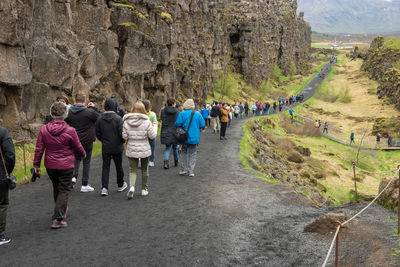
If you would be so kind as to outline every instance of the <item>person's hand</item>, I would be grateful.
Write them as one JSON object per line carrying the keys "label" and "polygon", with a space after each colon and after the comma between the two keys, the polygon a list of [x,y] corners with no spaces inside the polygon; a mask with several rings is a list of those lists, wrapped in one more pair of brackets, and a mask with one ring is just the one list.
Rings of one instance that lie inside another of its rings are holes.
{"label": "person's hand", "polygon": [[92,102],[90,102],[86,105],[89,107],[95,107],[95,104]]}
{"label": "person's hand", "polygon": [[41,174],[41,169],[40,168],[36,168],[36,173],[39,177]]}

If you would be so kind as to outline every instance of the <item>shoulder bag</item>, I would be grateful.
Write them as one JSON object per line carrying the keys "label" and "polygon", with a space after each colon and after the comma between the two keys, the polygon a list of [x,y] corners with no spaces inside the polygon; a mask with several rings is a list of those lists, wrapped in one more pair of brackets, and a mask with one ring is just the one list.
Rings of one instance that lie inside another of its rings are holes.
{"label": "shoulder bag", "polygon": [[183,127],[178,127],[174,133],[174,136],[177,141],[179,144],[183,144],[187,139],[188,137],[188,133],[191,126],[192,120],[195,113],[195,110],[193,110],[191,114],[191,118],[189,123],[187,131],[185,131]]}
{"label": "shoulder bag", "polygon": [[7,182],[10,190],[12,190],[16,188],[16,177],[14,176],[10,176],[8,172],[6,167],[4,158],[3,153],[1,148],[0,151],[1,156],[3,164],[3,165],[7,178]]}

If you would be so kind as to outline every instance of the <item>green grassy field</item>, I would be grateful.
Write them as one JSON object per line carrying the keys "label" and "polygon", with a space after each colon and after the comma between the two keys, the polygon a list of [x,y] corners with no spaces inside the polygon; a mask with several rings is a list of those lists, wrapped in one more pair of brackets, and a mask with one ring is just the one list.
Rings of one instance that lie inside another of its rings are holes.
{"label": "green grassy field", "polygon": [[[17,184],[23,184],[29,182],[31,177],[30,170],[33,166],[33,162],[35,147],[35,143],[30,143],[25,145],[25,164],[24,163],[24,150],[23,146],[19,145],[15,145],[16,157],[16,164],[13,173],[17,178]],[[95,157],[101,155],[101,142],[96,141],[93,147],[92,157]],[[41,167],[42,173],[45,173],[44,160],[44,154],[42,158]],[[25,167],[26,163],[26,169]]]}

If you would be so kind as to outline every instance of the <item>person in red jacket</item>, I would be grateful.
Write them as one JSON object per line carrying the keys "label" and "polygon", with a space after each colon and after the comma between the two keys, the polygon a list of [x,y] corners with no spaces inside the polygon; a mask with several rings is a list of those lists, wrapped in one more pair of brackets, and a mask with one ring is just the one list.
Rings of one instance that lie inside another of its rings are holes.
{"label": "person in red jacket", "polygon": [[45,152],[44,164],[48,175],[52,182],[53,186],[53,194],[55,203],[54,214],[52,217],[52,223],[51,228],[55,229],[67,227],[66,216],[68,199],[70,191],[72,187],[72,181],[75,157],[74,152],[82,157],[86,157],[86,153],[80,142],[77,134],[74,128],[69,126],[64,120],[67,116],[67,107],[64,103],[56,102],[50,107],[51,116],[53,120],[47,124],[41,127],[37,140],[33,165],[36,170],[36,174],[40,175],[40,169],[43,153]]}

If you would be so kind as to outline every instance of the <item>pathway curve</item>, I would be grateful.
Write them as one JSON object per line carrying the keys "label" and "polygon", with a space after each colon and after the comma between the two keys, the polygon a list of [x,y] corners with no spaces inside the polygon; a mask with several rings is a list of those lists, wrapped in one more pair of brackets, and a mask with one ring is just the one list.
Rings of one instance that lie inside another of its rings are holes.
{"label": "pathway curve", "polygon": [[[7,232],[13,240],[10,244],[0,247],[0,266],[229,266],[257,265],[264,266],[317,266],[321,264],[329,245],[329,240],[314,234],[303,233],[304,226],[323,213],[339,209],[334,207],[320,209],[313,206],[307,198],[296,193],[291,187],[280,184],[273,185],[257,178],[251,172],[244,170],[238,156],[240,152],[239,143],[242,137],[242,120],[237,120],[227,131],[229,139],[223,142],[208,130],[202,136],[194,178],[178,176],[178,168],[162,169],[162,146],[156,141],[156,166],[151,168],[148,197],[142,197],[136,194],[132,200],[126,201],[126,192],[118,194],[115,182],[115,173],[113,167],[111,174],[110,197],[100,197],[101,157],[93,159],[89,181],[97,190],[92,193],[81,193],[76,190],[70,196],[69,228],[51,231],[50,226],[53,204],[50,180],[45,176],[36,182],[19,187],[11,193]],[[373,206],[370,211],[361,217],[360,222],[380,230],[376,236],[380,243],[394,244],[393,240],[382,233],[388,233],[394,226],[388,220],[395,215],[378,206]],[[359,246],[352,246],[347,251],[351,255],[368,254],[369,242],[360,242]],[[363,204],[339,207],[350,214],[360,209]],[[124,158],[124,169],[128,172],[128,163]]]}

